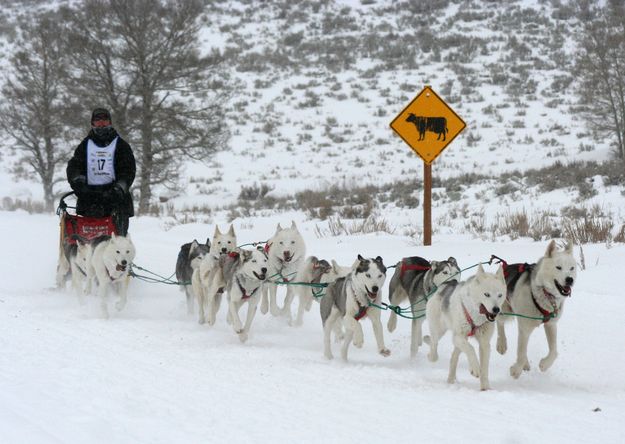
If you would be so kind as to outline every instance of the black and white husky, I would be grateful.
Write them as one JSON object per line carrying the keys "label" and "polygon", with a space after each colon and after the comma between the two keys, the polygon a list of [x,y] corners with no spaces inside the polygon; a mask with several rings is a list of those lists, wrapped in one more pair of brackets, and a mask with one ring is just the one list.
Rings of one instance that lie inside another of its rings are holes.
{"label": "black and white husky", "polygon": [[[226,288],[229,307],[228,316],[229,321],[242,343],[247,340],[251,325],[255,315],[262,291],[262,287],[267,276],[267,256],[263,250],[246,250],[240,249],[237,258],[224,265],[224,275],[226,279]],[[239,310],[246,302],[248,306],[247,315],[244,325],[239,316]]]}
{"label": "black and white husky", "polygon": [[[540,370],[545,371],[551,367],[557,356],[557,324],[562,314],[565,300],[571,296],[572,288],[576,278],[576,263],[573,253],[573,243],[569,241],[563,250],[558,249],[553,239],[549,244],[543,257],[535,264],[506,264],[507,301],[505,309],[526,317],[517,317],[518,333],[518,343],[516,363],[510,367],[511,377],[518,378],[524,370],[529,372],[530,366],[527,354],[527,349],[529,338],[534,329],[543,324],[548,345],[548,353],[539,363]],[[507,343],[504,326],[504,319],[498,319],[497,328],[498,333],[497,350],[501,355],[507,351]]]}
{"label": "black and white husky", "polygon": [[[424,341],[430,345],[429,360],[433,362],[438,359],[438,342],[447,330],[451,331],[454,348],[452,353],[449,370],[448,382],[453,384],[456,380],[456,373],[459,356],[462,351],[467,355],[471,374],[480,379],[480,386],[482,390],[490,389],[488,375],[490,352],[490,340],[494,332],[494,322],[505,301],[506,287],[503,270],[500,266],[496,274],[486,273],[480,264],[476,274],[466,281],[459,283],[455,280],[449,281],[441,285],[428,301],[426,307],[426,314],[430,331],[430,336],[425,336]],[[479,362],[473,347],[468,340],[472,335],[479,341]]]}
{"label": "black and white husky", "polygon": [[98,294],[101,300],[101,307],[103,318],[109,318],[107,295],[110,286],[116,287],[119,298],[116,304],[116,308],[119,312],[125,307],[127,299],[127,289],[129,282],[129,267],[135,256],[135,248],[129,236],[117,236],[113,233],[111,237],[106,236],[93,240],[94,249],[91,261],[91,265],[88,280],[93,272],[98,282]]}
{"label": "black and white husky", "polygon": [[206,239],[206,244],[200,244],[196,239],[192,242],[186,243],[181,246],[177,259],[175,272],[177,280],[180,284],[180,290],[185,292],[186,296],[187,308],[188,313],[192,315],[194,308],[194,296],[191,281],[194,269],[198,268],[200,263],[210,250],[210,240]]}
{"label": "black and white husky", "polygon": [[[404,258],[397,264],[389,285],[389,300],[392,305],[398,306],[407,300],[410,304],[412,316],[411,341],[411,358],[415,357],[422,342],[422,327],[425,315],[424,313],[427,300],[439,285],[453,277],[456,281],[460,279],[460,271],[455,258],[451,257],[443,261],[429,261],[417,256]],[[392,311],[387,325],[389,332],[393,332],[397,324],[397,314]]]}
{"label": "black and white husky", "polygon": [[338,279],[327,287],[325,296],[321,299],[320,310],[324,333],[324,354],[327,359],[333,359],[330,341],[332,332],[337,322],[342,322],[346,332],[341,352],[342,358],[347,361],[348,349],[349,345],[352,341],[357,348],[361,348],[364,342],[364,337],[362,327],[359,322],[363,318],[367,317],[371,320],[379,353],[386,357],[390,355],[390,351],[385,347],[381,319],[381,311],[369,304],[380,304],[382,297],[382,289],[386,276],[386,268],[380,255],[374,259],[366,259],[358,254],[358,266],[346,276]]}

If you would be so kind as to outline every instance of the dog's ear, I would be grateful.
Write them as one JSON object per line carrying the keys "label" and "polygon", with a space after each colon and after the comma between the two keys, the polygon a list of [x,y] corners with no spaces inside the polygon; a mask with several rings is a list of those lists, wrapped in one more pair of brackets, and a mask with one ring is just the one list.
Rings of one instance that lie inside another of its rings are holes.
{"label": "dog's ear", "polygon": [[199,244],[196,239],[194,239],[191,244],[189,251],[189,255],[191,255],[199,246]]}
{"label": "dog's ear", "polygon": [[358,261],[362,262],[367,260],[365,259],[359,254],[358,253],[357,259],[358,257]]}
{"label": "dog's ear", "polygon": [[235,233],[234,228],[232,223],[229,228],[228,234],[231,236],[235,236]]}
{"label": "dog's ear", "polygon": [[504,266],[500,265],[497,271],[496,276],[497,278],[502,280],[505,284],[505,277],[503,267]]}
{"label": "dog's ear", "polygon": [[450,256],[447,261],[452,266],[458,267],[458,266],[457,262],[455,258]]}
{"label": "dog's ear", "polygon": [[565,250],[566,253],[568,254],[572,254],[573,252],[574,243],[573,242],[571,239],[568,239],[566,243]]}
{"label": "dog's ear", "polygon": [[205,245],[209,247],[210,250],[211,243],[210,239],[207,237]]}
{"label": "dog's ear", "polygon": [[376,262],[381,265],[383,265],[383,258],[381,256],[377,256],[374,260]]}
{"label": "dog's ear", "polygon": [[277,225],[276,232],[276,234],[280,232],[281,230],[282,232],[282,228],[279,222]]}
{"label": "dog's ear", "polygon": [[243,250],[243,248],[240,252],[244,262],[246,262],[250,260],[252,256],[253,252],[250,250]]}
{"label": "dog's ear", "polygon": [[552,257],[556,249],[556,244],[555,240],[552,239],[549,244],[546,251],[545,256],[545,257],[550,258]]}
{"label": "dog's ear", "polygon": [[337,262],[333,259],[331,259],[331,266],[335,273],[339,274],[339,266]]}
{"label": "dog's ear", "polygon": [[479,281],[483,277],[484,273],[485,273],[481,263],[480,265],[479,263],[476,275],[476,280]]}
{"label": "dog's ear", "polygon": [[214,237],[216,237],[220,235],[221,235],[221,233],[219,229],[219,227],[217,224],[215,227]]}
{"label": "dog's ear", "polygon": [[114,242],[116,238],[117,237],[114,231],[112,234],[111,232],[111,238]]}
{"label": "dog's ear", "polygon": [[294,220],[292,220],[291,229],[293,230],[297,230],[297,228],[296,224]]}

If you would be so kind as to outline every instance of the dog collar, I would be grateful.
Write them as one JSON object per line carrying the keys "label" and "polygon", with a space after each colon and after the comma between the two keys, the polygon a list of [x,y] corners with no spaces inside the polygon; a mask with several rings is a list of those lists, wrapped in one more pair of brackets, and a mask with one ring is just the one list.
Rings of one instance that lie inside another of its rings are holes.
{"label": "dog collar", "polygon": [[[547,310],[540,306],[533,293],[531,291],[532,300],[536,308],[543,316],[543,323],[549,322],[548,321],[557,315],[558,310],[557,306],[554,306],[554,311],[551,312]],[[546,298],[550,299],[555,299],[555,296],[550,293],[543,287],[543,293]]]}
{"label": "dog collar", "polygon": [[243,295],[242,298],[242,300],[246,300],[253,296],[255,293],[260,287],[260,286],[255,288],[252,292],[248,294],[247,291],[241,284],[238,277],[237,276],[236,281],[238,286]]}
{"label": "dog collar", "polygon": [[475,324],[464,304],[464,303],[461,302],[465,317],[471,328],[471,329],[467,335],[467,337],[474,336],[475,333],[478,327]]}

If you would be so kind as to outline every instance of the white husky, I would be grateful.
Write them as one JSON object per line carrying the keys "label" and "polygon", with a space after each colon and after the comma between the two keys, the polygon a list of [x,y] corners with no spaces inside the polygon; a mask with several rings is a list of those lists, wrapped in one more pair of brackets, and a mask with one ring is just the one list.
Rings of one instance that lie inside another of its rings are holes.
{"label": "white husky", "polygon": [[226,286],[226,281],[223,268],[224,264],[229,261],[229,255],[232,255],[236,250],[237,239],[234,228],[231,224],[228,233],[221,233],[218,226],[216,226],[210,249],[209,254],[205,255],[198,265],[194,268],[191,280],[192,284],[192,290],[198,303],[199,311],[199,316],[198,321],[200,324],[207,323],[212,326],[216,320],[216,315],[220,308],[223,292]]}
{"label": "white husky", "polygon": [[[228,277],[227,288],[227,295],[229,303],[229,310],[228,317],[241,342],[245,342],[248,338],[249,331],[256,312],[262,290],[263,283],[266,278],[268,261],[265,252],[261,250],[240,250],[238,260],[231,265],[232,274]],[[243,304],[248,303],[248,309],[245,323],[243,326],[238,313]],[[230,274],[226,271],[226,275]]]}
{"label": "white husky", "polygon": [[384,345],[383,330],[380,318],[381,310],[370,306],[371,303],[380,304],[382,297],[382,289],[386,276],[386,269],[380,256],[373,259],[365,259],[358,254],[359,265],[345,277],[337,279],[327,287],[326,292],[320,303],[320,310],[324,331],[324,354],[327,359],[333,359],[330,341],[331,332],[334,328],[336,323],[342,321],[346,331],[341,353],[343,359],[347,361],[348,348],[352,341],[357,348],[361,348],[364,342],[364,337],[362,327],[358,321],[366,316],[371,320],[379,352],[383,356],[390,356],[390,351]]}
{"label": "white husky", "polygon": [[[110,239],[108,236],[94,240],[94,249],[91,262],[91,269],[98,281],[98,294],[101,299],[101,306],[103,317],[109,318],[107,297],[109,286],[113,285],[117,287],[117,292],[120,298],[115,305],[119,312],[124,308],[127,300],[127,289],[129,281],[129,267],[135,256],[135,248],[129,236],[117,236],[113,233]],[[90,271],[88,278],[92,275]]]}
{"label": "white husky", "polygon": [[[435,293],[428,301],[426,307],[426,315],[430,330],[430,336],[425,336],[424,341],[430,345],[429,360],[435,362],[438,358],[438,342],[447,330],[451,330],[454,347],[451,357],[448,378],[449,383],[455,383],[457,366],[460,353],[464,352],[467,356],[471,374],[480,379],[480,388],[487,391],[490,387],[488,375],[490,351],[490,340],[494,331],[494,322],[505,301],[506,287],[502,266],[495,274],[486,273],[480,265],[475,276],[461,283],[455,280],[442,284]],[[479,363],[474,349],[467,339],[471,336],[475,336],[479,343]]]}
{"label": "white husky", "polygon": [[[506,279],[508,287],[508,298],[505,309],[526,317],[517,317],[518,333],[518,345],[516,362],[510,369],[511,376],[518,378],[523,370],[529,371],[530,367],[527,353],[527,349],[529,337],[535,328],[543,324],[549,349],[548,353],[539,363],[540,371],[546,371],[553,364],[557,356],[557,323],[562,314],[565,299],[571,296],[572,287],[576,278],[576,263],[573,254],[573,243],[569,241],[563,250],[557,250],[555,241],[551,240],[543,257],[535,264],[506,264]],[[499,319],[497,325],[498,329],[497,351],[503,355],[507,349],[507,342],[504,328],[503,319]]]}
{"label": "white husky", "polygon": [[[306,255],[306,250],[305,243],[294,221],[292,221],[291,227],[283,229],[279,223],[275,235],[267,242],[266,249],[269,258],[268,267],[268,276],[274,279],[279,279],[285,281],[289,281],[294,280],[295,276],[304,262]],[[263,314],[267,313],[270,304],[271,314],[275,316],[282,314],[291,317],[291,304],[295,293],[293,287],[287,285],[284,307],[280,310],[277,304],[276,298],[277,294],[277,284],[268,284],[264,286],[261,310]]]}

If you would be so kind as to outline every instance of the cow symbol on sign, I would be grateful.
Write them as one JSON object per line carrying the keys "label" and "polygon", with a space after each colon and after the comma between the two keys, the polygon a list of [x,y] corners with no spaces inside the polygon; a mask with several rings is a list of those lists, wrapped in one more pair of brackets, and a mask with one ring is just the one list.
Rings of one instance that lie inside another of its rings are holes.
{"label": "cow symbol on sign", "polygon": [[418,116],[411,112],[406,119],[406,121],[414,124],[419,134],[418,142],[424,140],[426,131],[434,132],[437,136],[437,140],[440,140],[442,134],[442,140],[445,141],[448,130],[447,125],[447,119],[444,117],[430,117]]}

